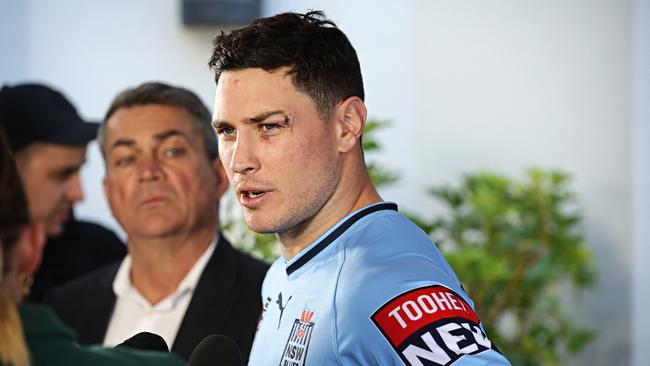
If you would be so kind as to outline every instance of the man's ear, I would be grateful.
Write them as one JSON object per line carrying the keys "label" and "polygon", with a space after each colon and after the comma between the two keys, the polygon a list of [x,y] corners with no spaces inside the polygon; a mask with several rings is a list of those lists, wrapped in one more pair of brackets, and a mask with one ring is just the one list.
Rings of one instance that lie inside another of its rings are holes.
{"label": "man's ear", "polygon": [[45,231],[43,224],[34,222],[26,225],[22,228],[20,235],[18,239],[19,262],[18,273],[29,277],[36,271],[40,264],[46,239]]}
{"label": "man's ear", "polygon": [[110,184],[106,175],[105,175],[102,180],[102,185],[104,196],[109,206],[112,211],[111,201],[111,197],[109,195],[109,186]]}
{"label": "man's ear", "polygon": [[364,102],[358,96],[352,96],[340,103],[336,108],[334,112],[334,121],[336,125],[336,131],[338,140],[339,152],[350,152],[359,142],[366,122],[367,112]]}
{"label": "man's ear", "polygon": [[107,178],[105,175],[102,180],[102,186],[104,194],[106,199],[108,199],[108,183]]}
{"label": "man's ear", "polygon": [[212,160],[212,167],[215,173],[216,180],[215,184],[217,185],[216,189],[217,197],[218,199],[222,197],[226,190],[228,189],[229,183],[228,179],[220,159],[217,157]]}

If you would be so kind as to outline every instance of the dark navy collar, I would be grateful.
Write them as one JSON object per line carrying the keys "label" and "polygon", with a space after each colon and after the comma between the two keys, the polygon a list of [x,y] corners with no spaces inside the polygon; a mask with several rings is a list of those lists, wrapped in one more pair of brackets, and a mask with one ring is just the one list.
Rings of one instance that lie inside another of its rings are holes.
{"label": "dark navy collar", "polygon": [[394,203],[385,202],[366,207],[360,210],[340,223],[336,229],[322,239],[294,262],[285,268],[287,275],[290,275],[308,262],[333,242],[355,223],[362,218],[372,213],[383,210],[390,210],[397,211],[399,207]]}

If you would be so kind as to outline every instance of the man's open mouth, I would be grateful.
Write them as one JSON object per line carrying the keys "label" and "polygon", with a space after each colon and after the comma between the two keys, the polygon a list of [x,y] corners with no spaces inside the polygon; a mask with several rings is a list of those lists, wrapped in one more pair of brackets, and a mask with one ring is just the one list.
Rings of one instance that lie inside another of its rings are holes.
{"label": "man's open mouth", "polygon": [[265,194],[264,193],[263,191],[262,191],[248,191],[245,193],[248,197],[253,198],[259,197]]}

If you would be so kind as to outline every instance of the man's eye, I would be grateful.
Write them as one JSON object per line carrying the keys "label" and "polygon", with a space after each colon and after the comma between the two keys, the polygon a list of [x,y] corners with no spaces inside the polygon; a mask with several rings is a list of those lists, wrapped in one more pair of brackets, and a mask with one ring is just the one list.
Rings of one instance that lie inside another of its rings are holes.
{"label": "man's eye", "polygon": [[284,125],[283,125],[279,123],[262,123],[264,124],[260,124],[258,128],[261,133],[264,134],[269,135],[273,135],[279,132]]}
{"label": "man's eye", "polygon": [[56,175],[56,179],[61,182],[63,182],[67,180],[72,176],[79,171],[78,168],[70,168],[59,172]]}
{"label": "man's eye", "polygon": [[261,129],[265,132],[269,132],[274,130],[278,128],[279,127],[278,124],[272,123],[261,124]]}
{"label": "man's eye", "polygon": [[235,129],[231,127],[220,127],[216,129],[216,133],[219,135],[231,135],[235,133]]}
{"label": "man's eye", "polygon": [[129,156],[125,156],[118,159],[116,161],[115,165],[118,166],[126,166],[134,162],[135,161],[135,157],[130,155]]}
{"label": "man's eye", "polygon": [[115,160],[115,166],[126,166],[134,162],[135,161],[135,157],[132,155],[127,155]]}
{"label": "man's eye", "polygon": [[165,156],[171,158],[179,157],[185,155],[185,149],[181,148],[172,148],[165,150]]}

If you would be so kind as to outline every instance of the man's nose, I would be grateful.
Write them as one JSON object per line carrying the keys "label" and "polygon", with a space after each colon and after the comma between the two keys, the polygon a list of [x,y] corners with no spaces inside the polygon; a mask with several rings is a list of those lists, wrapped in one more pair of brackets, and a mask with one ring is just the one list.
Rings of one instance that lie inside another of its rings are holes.
{"label": "man's nose", "polygon": [[160,180],[163,176],[163,173],[161,169],[160,163],[156,156],[152,156],[143,157],[138,168],[139,178],[139,182],[148,182]]}
{"label": "man's nose", "polygon": [[254,142],[239,134],[235,143],[231,148],[231,155],[228,164],[229,167],[234,173],[245,174],[259,169],[259,161],[255,150],[256,148]]}
{"label": "man's nose", "polygon": [[68,201],[73,202],[78,202],[84,199],[79,172],[77,172],[71,175],[66,183],[65,191],[65,195]]}

